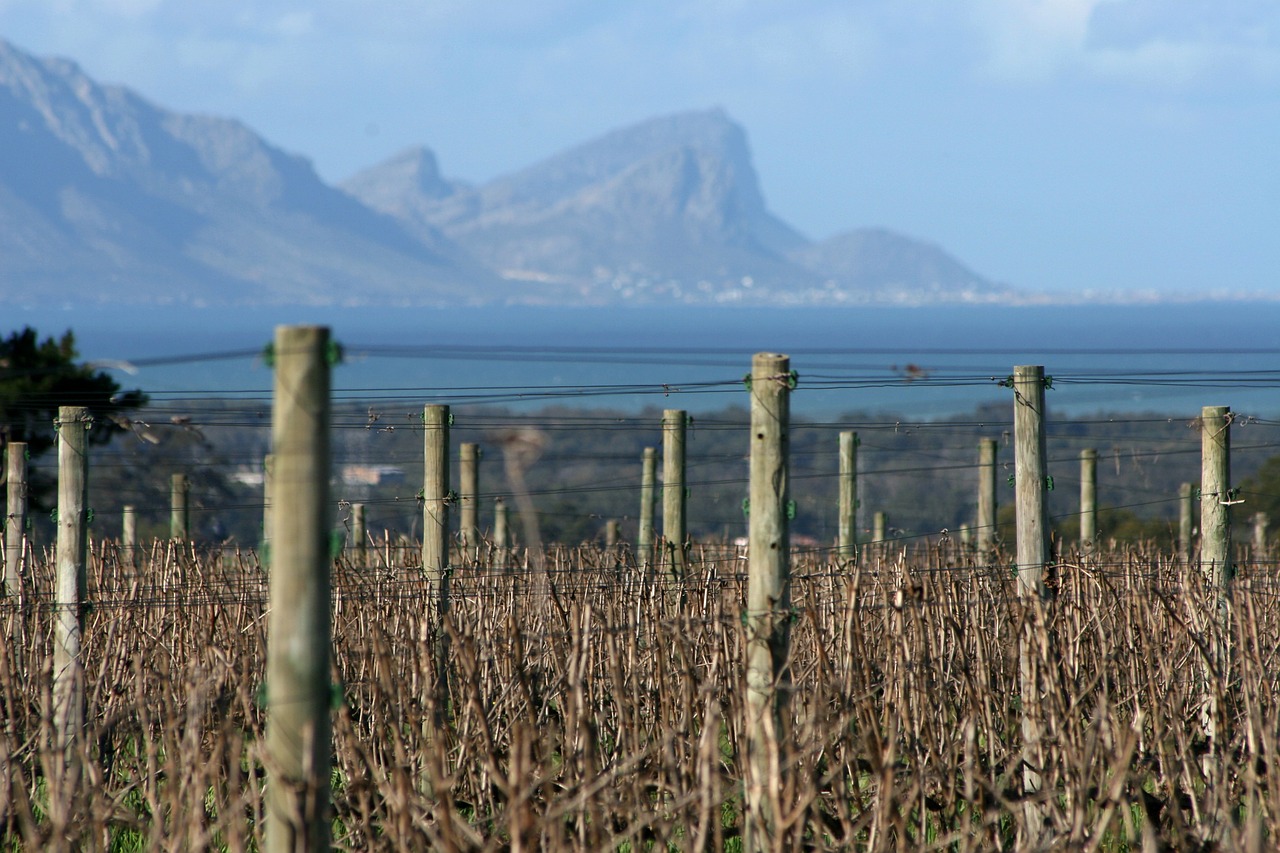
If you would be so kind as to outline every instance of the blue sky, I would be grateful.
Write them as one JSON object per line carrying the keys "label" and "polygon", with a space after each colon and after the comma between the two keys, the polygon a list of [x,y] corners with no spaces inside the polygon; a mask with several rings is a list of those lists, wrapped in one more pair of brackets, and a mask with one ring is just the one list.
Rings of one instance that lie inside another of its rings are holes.
{"label": "blue sky", "polygon": [[334,182],[413,143],[431,146],[448,176],[482,182],[620,125],[679,110],[720,106],[747,129],[766,199],[775,212],[814,239],[857,226],[884,226],[940,244],[984,275],[1022,287],[1054,291],[1111,290],[1221,294],[1280,290],[1280,2],[1269,0],[649,0],[255,0],[0,0],[0,34],[31,53],[71,57],[99,80],[126,84],[166,108],[238,117],[277,145],[312,158],[322,176]]}

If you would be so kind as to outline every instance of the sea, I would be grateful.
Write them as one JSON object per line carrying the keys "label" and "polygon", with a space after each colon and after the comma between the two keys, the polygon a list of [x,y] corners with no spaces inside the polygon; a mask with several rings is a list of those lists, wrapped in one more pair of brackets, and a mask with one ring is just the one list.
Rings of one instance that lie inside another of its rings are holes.
{"label": "sea", "polygon": [[772,308],[674,306],[421,308],[327,307],[49,306],[0,309],[1,331],[33,326],[42,336],[74,331],[81,358],[109,372],[126,388],[140,388],[158,402],[220,397],[269,398],[273,376],[265,353],[278,324],[328,325],[343,354],[332,378],[334,400],[496,405],[529,412],[550,406],[638,411],[654,407],[706,412],[749,404],[743,379],[756,352],[786,353],[796,374],[792,414],[822,420],[865,411],[921,421],[952,416],[1011,399],[1006,381],[1016,365],[1042,365],[1051,382],[1047,406],[1065,415],[1149,412],[1193,418],[1204,405],[1225,405],[1240,413],[1269,419],[1280,415],[1280,302],[1205,302],[1173,304]]}

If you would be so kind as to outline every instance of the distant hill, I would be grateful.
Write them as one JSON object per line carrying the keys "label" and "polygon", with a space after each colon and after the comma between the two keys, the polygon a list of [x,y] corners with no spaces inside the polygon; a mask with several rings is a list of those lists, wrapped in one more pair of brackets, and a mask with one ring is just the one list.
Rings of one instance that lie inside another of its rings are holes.
{"label": "distant hill", "polygon": [[679,113],[620,129],[477,187],[447,178],[428,148],[410,148],[332,188],[319,179],[308,160],[276,148],[235,120],[166,111],[123,87],[100,85],[67,60],[35,58],[0,40],[0,302],[101,302],[255,304],[426,304],[678,302],[821,304],[991,299],[1006,293],[934,246],[885,231],[859,230],[814,245],[766,208],[743,129],[718,110]]}
{"label": "distant hill", "polygon": [[508,285],[444,241],[435,247],[319,180],[307,160],[277,150],[236,121],[168,112],[119,87],[98,85],[68,61],[35,59],[0,40],[0,235],[0,297],[7,301],[68,300],[159,302],[225,302],[463,301],[478,293],[502,298]]}

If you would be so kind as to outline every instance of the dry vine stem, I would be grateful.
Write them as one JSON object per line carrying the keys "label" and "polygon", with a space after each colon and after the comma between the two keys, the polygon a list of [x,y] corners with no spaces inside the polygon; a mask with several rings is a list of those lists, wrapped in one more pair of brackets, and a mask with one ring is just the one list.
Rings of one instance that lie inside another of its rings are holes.
{"label": "dry vine stem", "polygon": [[[340,563],[333,575],[335,679],[343,688],[334,716],[333,838],[341,849],[556,850],[734,848],[743,832],[744,578],[735,548],[703,544],[690,550],[683,610],[670,614],[661,579],[593,548],[551,548],[539,576],[482,558],[455,575],[441,629],[449,639],[448,680],[438,680],[427,580],[405,546],[381,541],[374,551],[403,559],[370,571]],[[263,682],[265,576],[249,554],[155,547],[143,554],[136,572],[118,561],[113,546],[92,548],[85,628],[86,735],[78,744],[79,778],[54,775],[58,751],[51,716],[52,565],[35,554],[29,608],[4,604],[0,667],[0,817],[8,849],[254,849],[262,846],[265,764],[258,687]],[[1007,557],[981,563],[951,542],[863,564],[796,555],[792,578],[790,749],[784,787],[772,793],[780,824],[798,849],[1036,850],[1019,829],[1023,806],[1017,638],[1024,621]],[[1046,601],[1032,657],[1043,692],[1039,804],[1047,847],[1085,850],[1194,849],[1212,837],[1228,849],[1263,849],[1280,837],[1280,787],[1269,783],[1277,752],[1280,603],[1274,580],[1244,564],[1230,592],[1231,622],[1217,619],[1220,592],[1170,555],[1140,547],[1062,559],[1057,594]],[[1209,649],[1230,648],[1230,661],[1209,675],[1218,715],[1215,779],[1204,777],[1199,723]]]}

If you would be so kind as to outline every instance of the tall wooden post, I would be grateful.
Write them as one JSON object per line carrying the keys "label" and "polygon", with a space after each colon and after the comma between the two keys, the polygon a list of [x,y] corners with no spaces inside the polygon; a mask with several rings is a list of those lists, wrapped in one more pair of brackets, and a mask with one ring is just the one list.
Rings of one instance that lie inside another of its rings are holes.
{"label": "tall wooden post", "polygon": [[1182,483],[1179,488],[1179,525],[1178,552],[1183,566],[1190,566],[1193,548],[1194,528],[1194,489],[1192,483]]}
{"label": "tall wooden post", "polygon": [[500,565],[505,563],[508,557],[509,540],[508,527],[508,511],[506,502],[499,496],[494,502],[494,517],[493,540],[495,551],[495,559]]}
{"label": "tall wooden post", "polygon": [[663,532],[669,576],[668,580],[676,590],[685,576],[687,549],[686,492],[685,475],[685,447],[687,414],[684,410],[668,409],[663,413]]}
{"label": "tall wooden post", "polygon": [[368,543],[366,523],[366,508],[364,503],[355,503],[351,505],[352,539],[352,557],[355,567],[365,568],[368,564]]}
{"label": "tall wooden post", "polygon": [[979,563],[988,564],[994,559],[997,534],[997,457],[998,444],[995,439],[980,439],[979,448],[978,479],[978,498],[976,518],[977,536],[977,557]]}
{"label": "tall wooden post", "polygon": [[1268,539],[1269,515],[1265,512],[1256,512],[1253,516],[1253,553],[1255,562],[1265,561],[1268,553]]}
{"label": "tall wooden post", "polygon": [[744,850],[754,853],[782,848],[779,823],[783,815],[775,813],[774,796],[784,790],[783,777],[787,763],[787,705],[791,686],[788,666],[790,611],[790,545],[788,524],[789,484],[789,420],[792,377],[788,356],[760,352],[753,358],[751,378],[751,442],[750,449],[748,584],[746,623],[746,802]]}
{"label": "tall wooden post", "polygon": [[605,534],[605,549],[611,551],[617,546],[619,538],[619,522],[615,519],[610,519],[606,521]]}
{"label": "tall wooden post", "polygon": [[81,655],[84,601],[87,587],[87,432],[92,423],[87,407],[61,406],[59,410],[57,425],[58,465],[58,490],[55,595],[54,679],[53,690],[55,735],[61,748],[69,751],[81,733],[84,723],[84,677]]}
{"label": "tall wooden post", "polygon": [[264,456],[263,465],[263,540],[260,552],[260,560],[264,565],[269,562],[272,531],[272,504],[273,498],[274,456],[269,453]]}
{"label": "tall wooden post", "polygon": [[640,568],[647,570],[653,566],[655,485],[656,479],[656,448],[647,447],[643,449],[639,522],[636,544],[637,561]]}
{"label": "tall wooden post", "polygon": [[1080,477],[1080,549],[1082,554],[1090,554],[1096,551],[1097,543],[1097,450],[1092,447],[1081,450],[1080,457],[1081,472]]}
{"label": "tall wooden post", "polygon": [[445,405],[429,405],[424,408],[424,480],[422,561],[432,597],[436,600],[440,612],[447,610],[448,594],[449,531],[447,497],[449,489],[449,407]]}
{"label": "tall wooden post", "polygon": [[7,446],[6,457],[7,499],[5,534],[5,592],[9,595],[17,595],[21,587],[26,547],[26,531],[28,496],[28,475],[27,444],[23,442],[12,442]]}
{"label": "tall wooden post", "polygon": [[1232,415],[1228,406],[1209,406],[1202,409],[1201,424],[1202,452],[1201,501],[1201,545],[1200,564],[1202,572],[1217,587],[1225,591],[1232,578],[1230,530],[1230,424]]}
{"label": "tall wooden post", "polygon": [[872,542],[883,545],[887,538],[888,517],[886,512],[882,511],[878,511],[873,514]]}
{"label": "tall wooden post", "polygon": [[478,559],[480,542],[480,527],[478,519],[478,471],[481,454],[479,446],[474,443],[464,443],[459,445],[459,470],[460,540],[461,552],[468,561]]}
{"label": "tall wooden post", "polygon": [[1044,751],[1041,744],[1041,705],[1036,651],[1043,628],[1039,604],[1045,593],[1044,576],[1050,553],[1047,502],[1047,445],[1044,425],[1045,407],[1045,380],[1042,366],[1017,366],[1014,371],[1013,386],[1015,398],[1014,414],[1017,594],[1030,605],[1019,638],[1019,662],[1023,742],[1027,758],[1023,770],[1023,787],[1029,796],[1024,809],[1025,828],[1029,843],[1040,844],[1045,830],[1043,810],[1034,795],[1041,790]]}
{"label": "tall wooden post", "polygon": [[188,506],[189,484],[188,476],[181,473],[174,473],[171,478],[171,502],[170,539],[186,542],[189,538],[189,510]]}
{"label": "tall wooden post", "polygon": [[131,571],[137,569],[137,527],[136,508],[132,505],[125,505],[122,509],[122,519],[121,542],[120,563],[124,566],[128,567]]}
{"label": "tall wooden post", "polygon": [[266,850],[270,853],[328,850],[330,837],[331,691],[330,681],[331,595],[329,540],[330,403],[329,330],[323,327],[283,326],[276,328],[272,442],[274,461],[273,497],[278,509],[272,516],[266,685],[268,767],[274,775],[267,787]]}
{"label": "tall wooden post", "polygon": [[838,555],[842,561],[850,561],[856,559],[856,518],[858,506],[857,489],[857,454],[858,438],[856,432],[843,431],[839,435]]}

